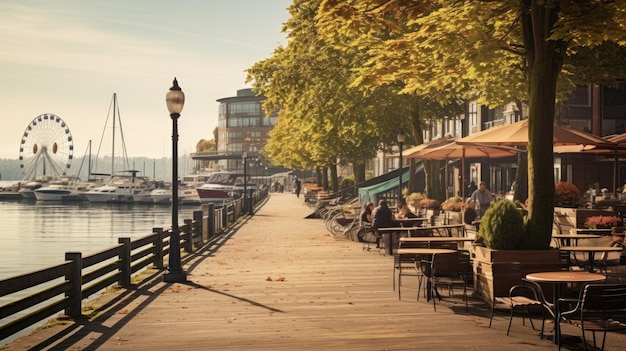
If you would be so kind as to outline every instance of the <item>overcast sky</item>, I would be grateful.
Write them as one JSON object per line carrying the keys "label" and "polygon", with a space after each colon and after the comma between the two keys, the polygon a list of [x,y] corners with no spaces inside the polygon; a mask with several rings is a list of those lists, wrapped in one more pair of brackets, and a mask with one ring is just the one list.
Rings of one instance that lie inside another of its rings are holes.
{"label": "overcast sky", "polygon": [[237,90],[249,87],[245,82],[245,70],[257,62],[270,57],[277,46],[287,44],[281,27],[289,16],[287,10],[291,0],[109,0],[105,1],[81,0],[5,0],[0,2],[0,42],[0,96],[3,114],[0,132],[0,158],[18,158],[22,134],[34,118],[47,113],[58,115],[69,127],[74,140],[74,156],[83,156],[90,139],[95,146],[105,134],[111,137],[105,126],[113,93],[117,94],[126,147],[129,156],[171,157],[171,136],[172,124],[165,105],[165,95],[176,76],[187,99],[179,123],[179,155],[192,153],[198,140],[213,138],[212,131],[217,125],[217,99],[236,95]]}

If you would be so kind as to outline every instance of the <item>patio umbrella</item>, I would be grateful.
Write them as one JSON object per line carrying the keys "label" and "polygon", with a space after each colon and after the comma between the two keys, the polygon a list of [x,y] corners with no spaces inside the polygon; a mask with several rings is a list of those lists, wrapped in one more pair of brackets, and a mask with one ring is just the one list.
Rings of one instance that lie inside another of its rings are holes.
{"label": "patio umbrella", "polygon": [[[405,157],[408,158],[413,158],[437,160],[461,159],[462,166],[461,169],[461,184],[465,184],[465,158],[477,158],[481,157],[496,158],[507,157],[516,155],[520,150],[513,147],[506,146],[474,145],[461,145],[457,143],[451,138],[445,142],[441,141],[436,145],[432,145],[416,150]],[[446,161],[445,175],[445,179],[448,179],[448,164]]]}
{"label": "patio umbrella", "polygon": [[[445,135],[444,137],[428,141],[421,144],[407,149],[403,151],[403,157],[416,158],[410,156],[412,155],[419,154],[425,150],[447,144],[455,139],[450,135]],[[399,157],[399,153],[389,155],[389,157]]]}
{"label": "patio umbrella", "polygon": [[606,155],[613,156],[613,191],[615,196],[617,195],[618,179],[618,170],[619,156],[626,155],[626,133],[624,134],[605,136],[607,137],[602,138],[610,144],[586,145],[558,145],[554,146],[553,151],[555,153],[564,153]]}
{"label": "patio umbrella", "polygon": [[[463,145],[477,144],[486,145],[494,145],[523,146],[528,144],[528,119],[511,124],[498,126],[479,132],[458,140],[457,143]],[[615,143],[589,133],[584,132],[569,126],[565,126],[553,125],[553,145],[584,145],[603,146],[610,147],[615,146]]]}

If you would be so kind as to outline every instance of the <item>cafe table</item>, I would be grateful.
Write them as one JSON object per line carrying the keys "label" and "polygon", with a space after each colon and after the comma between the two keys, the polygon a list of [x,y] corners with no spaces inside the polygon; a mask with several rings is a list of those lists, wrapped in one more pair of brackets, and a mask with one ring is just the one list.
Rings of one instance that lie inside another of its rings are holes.
{"label": "cafe table", "polygon": [[[578,240],[583,239],[594,239],[601,238],[601,235],[591,234],[552,234],[552,238],[559,240],[559,246],[578,246]],[[572,245],[572,241],[575,243]]]}
{"label": "cafe table", "polygon": [[385,243],[385,253],[389,255],[393,255],[393,235],[397,235],[405,231],[409,236],[412,230],[424,229],[426,227],[389,227],[387,228],[378,228],[377,231],[382,234],[388,234],[388,237]]}
{"label": "cafe table", "polygon": [[446,225],[435,225],[423,227],[425,229],[429,229],[433,231],[435,231],[442,237],[441,232],[444,231],[446,232],[448,237],[452,237],[452,230],[455,229],[465,230],[465,225],[463,224],[448,224]]}
{"label": "cafe table", "polygon": [[612,233],[612,229],[610,228],[573,228],[572,230],[576,232],[578,234],[588,234],[607,235],[611,235]]}
{"label": "cafe table", "polygon": [[595,260],[595,254],[599,253],[618,252],[624,250],[620,247],[614,246],[564,246],[559,248],[559,250],[577,253],[577,252],[586,253],[588,254],[588,258],[589,264],[588,271],[593,273],[593,269]]}
{"label": "cafe table", "polygon": [[553,294],[552,305],[546,304],[544,301],[544,305],[553,312],[554,320],[554,342],[557,343],[560,337],[560,326],[558,322],[559,311],[558,310],[558,299],[562,297],[563,290],[563,286],[568,283],[585,283],[605,281],[606,277],[602,274],[586,272],[584,271],[550,271],[546,272],[538,272],[525,275],[527,280],[539,283],[549,283],[553,285]]}
{"label": "cafe table", "polygon": [[[441,243],[456,242],[459,244],[466,242],[471,242],[475,239],[464,237],[403,237],[399,239],[400,243],[426,243],[429,247],[432,242]],[[458,245],[461,246],[463,245]]]}
{"label": "cafe table", "polygon": [[429,220],[429,218],[425,217],[418,217],[416,218],[395,218],[391,221],[398,223],[403,226],[407,225],[411,226],[415,226],[415,224],[418,224],[423,225],[424,222]]}

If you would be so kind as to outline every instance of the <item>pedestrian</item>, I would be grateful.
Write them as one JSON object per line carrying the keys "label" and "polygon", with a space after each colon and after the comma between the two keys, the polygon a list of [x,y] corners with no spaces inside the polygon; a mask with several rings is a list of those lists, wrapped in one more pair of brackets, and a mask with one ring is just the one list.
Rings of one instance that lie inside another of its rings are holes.
{"label": "pedestrian", "polygon": [[474,191],[471,196],[471,199],[476,202],[477,208],[478,216],[482,218],[485,212],[489,207],[492,201],[492,194],[486,187],[486,183],[483,181],[481,181],[477,190]]}
{"label": "pedestrian", "polygon": [[476,183],[472,180],[469,184],[468,187],[468,191],[466,197],[467,195],[471,196],[477,189]]}
{"label": "pedestrian", "polygon": [[295,194],[297,195],[298,199],[301,191],[301,182],[296,176],[295,183]]}

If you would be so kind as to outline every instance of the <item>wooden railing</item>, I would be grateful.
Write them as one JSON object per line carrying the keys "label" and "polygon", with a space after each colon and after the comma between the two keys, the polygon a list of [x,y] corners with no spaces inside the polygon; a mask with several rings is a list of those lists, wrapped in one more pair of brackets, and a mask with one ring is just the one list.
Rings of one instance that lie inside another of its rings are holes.
{"label": "wooden railing", "polygon": [[[82,304],[83,300],[115,284],[123,288],[131,287],[131,276],[150,266],[160,270],[166,267],[165,259],[169,251],[171,230],[165,231],[161,228],[154,228],[151,234],[132,240],[128,238],[119,238],[117,245],[92,254],[83,256],[81,252],[66,252],[64,262],[35,271],[0,280],[0,298],[11,300],[0,305],[0,341],[62,311],[67,317],[78,317],[82,315]],[[209,204],[206,218],[202,211],[193,211],[193,219],[186,219],[180,227],[180,247],[189,254],[218,238],[229,229],[243,216],[243,199],[220,206]],[[252,205],[256,207],[267,197],[267,190],[253,196]]]}

